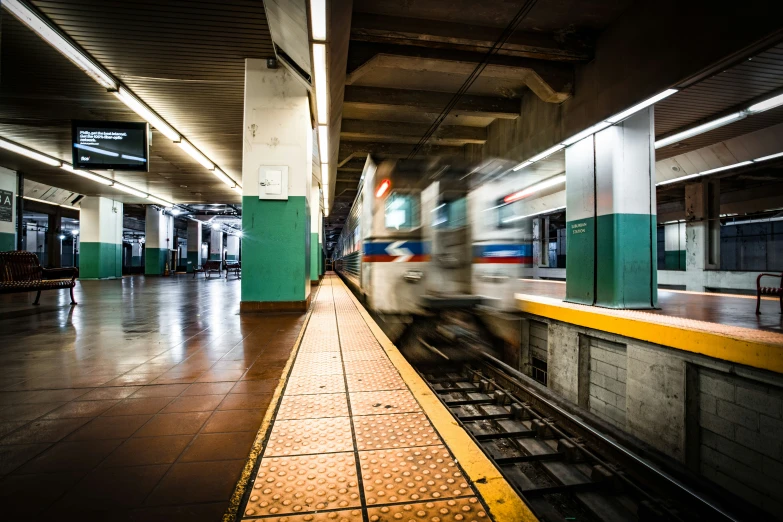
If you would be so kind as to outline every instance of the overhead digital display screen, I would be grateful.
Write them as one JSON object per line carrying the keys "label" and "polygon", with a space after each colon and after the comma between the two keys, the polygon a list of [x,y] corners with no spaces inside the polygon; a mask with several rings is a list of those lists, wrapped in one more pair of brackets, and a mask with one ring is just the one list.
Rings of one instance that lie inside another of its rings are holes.
{"label": "overhead digital display screen", "polygon": [[149,128],[147,123],[127,122],[81,121],[73,121],[72,126],[72,146],[73,168],[85,170],[99,170],[148,171],[149,156],[148,149]]}

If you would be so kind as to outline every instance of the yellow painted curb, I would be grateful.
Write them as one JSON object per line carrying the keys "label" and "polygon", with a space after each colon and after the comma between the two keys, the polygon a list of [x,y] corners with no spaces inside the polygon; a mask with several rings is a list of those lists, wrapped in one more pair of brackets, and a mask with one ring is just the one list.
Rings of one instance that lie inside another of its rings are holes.
{"label": "yellow painted curb", "polygon": [[[253,469],[263,449],[263,443],[267,436],[288,379],[288,375],[296,357],[313,310],[312,304],[307,313],[291,352],[282,373],[281,378],[274,392],[261,425],[254,440],[248,459],[244,467],[230,499],[228,507],[222,518],[222,522],[233,522],[237,519],[237,515],[243,495],[250,481]],[[316,291],[316,298],[319,290],[319,287]],[[315,303],[315,297],[310,302]]]}
{"label": "yellow painted curb", "polygon": [[342,281],[334,276],[345,289],[378,342],[383,348],[424,411],[486,503],[492,517],[497,522],[538,522],[537,518],[522,499],[508,483],[495,466],[454,418],[451,412],[445,407],[411,366]]}
{"label": "yellow painted curb", "polygon": [[575,306],[552,304],[524,297],[520,293],[517,297],[518,310],[524,312],[563,322],[640,340],[710,357],[779,373],[783,373],[783,346],[733,337],[728,335],[613,315],[602,310],[584,310]]}

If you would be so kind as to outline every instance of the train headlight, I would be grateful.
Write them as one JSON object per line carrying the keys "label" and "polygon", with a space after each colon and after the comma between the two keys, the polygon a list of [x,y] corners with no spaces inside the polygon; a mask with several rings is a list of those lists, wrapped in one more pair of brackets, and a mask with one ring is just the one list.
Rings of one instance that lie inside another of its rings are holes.
{"label": "train headlight", "polygon": [[420,270],[408,270],[402,275],[406,282],[411,283],[417,283],[421,280],[423,276],[423,272]]}

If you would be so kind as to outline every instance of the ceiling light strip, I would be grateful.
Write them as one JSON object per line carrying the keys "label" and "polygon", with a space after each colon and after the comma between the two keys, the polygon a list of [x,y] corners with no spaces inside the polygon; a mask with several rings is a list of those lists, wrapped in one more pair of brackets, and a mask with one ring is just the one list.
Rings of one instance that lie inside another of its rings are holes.
{"label": "ceiling light strip", "polygon": [[[2,6],[58,51],[75,64],[99,84],[110,91],[138,115],[169,139],[174,142],[182,143],[186,141],[178,131],[168,123],[131,91],[122,85],[98,62],[74,42],[61,30],[45,16],[22,0],[1,0]],[[214,170],[215,164],[205,156],[194,146],[188,142],[193,151],[186,150],[190,155],[209,170]],[[232,180],[231,185],[242,186]]]}
{"label": "ceiling light strip", "polygon": [[70,209],[79,211],[81,207],[70,206],[72,205],[61,204],[56,202],[40,199],[27,196],[22,196],[22,198],[28,200],[42,203],[54,206],[57,206]]}
{"label": "ceiling light strip", "polygon": [[743,161],[733,164],[703,171],[696,173],[678,177],[656,183],[656,186],[666,185],[683,181],[690,179],[697,178],[724,171],[766,161],[777,158],[783,158],[783,152],[765,156],[764,156],[751,160]]}
{"label": "ceiling light strip", "polygon": [[653,105],[659,101],[670,96],[678,91],[675,89],[668,89],[633,106],[582,131],[538,154],[516,165],[512,170],[517,171],[548,157],[557,152],[599,131],[621,122],[636,113],[644,109]]}

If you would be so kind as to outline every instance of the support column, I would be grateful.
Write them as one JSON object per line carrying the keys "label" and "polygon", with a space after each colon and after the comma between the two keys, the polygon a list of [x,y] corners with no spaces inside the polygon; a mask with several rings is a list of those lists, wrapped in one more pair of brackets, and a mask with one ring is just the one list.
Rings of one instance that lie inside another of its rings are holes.
{"label": "support column", "polygon": [[17,172],[0,167],[0,251],[11,251],[16,250],[17,246]]}
{"label": "support column", "polygon": [[320,218],[321,214],[320,205],[320,188],[314,184],[311,189],[311,210],[310,243],[310,280],[312,285],[317,285],[320,280],[320,260],[321,256],[320,235]]}
{"label": "support column", "polygon": [[209,254],[209,260],[215,260],[222,261],[223,245],[223,234],[222,230],[213,228],[210,233]]}
{"label": "support column", "polygon": [[60,268],[62,261],[62,241],[59,236],[61,235],[62,217],[61,207],[54,207],[54,214],[48,214],[47,239],[47,266],[51,268]]}
{"label": "support column", "polygon": [[[145,256],[145,275],[163,275],[165,271],[165,265],[169,258],[169,251],[174,247],[173,218],[150,204],[146,208]],[[173,266],[168,268],[173,271]]]}
{"label": "support column", "polygon": [[239,261],[240,237],[236,235],[228,235],[226,239],[226,261]]}
{"label": "support column", "polygon": [[187,272],[192,273],[194,269],[202,264],[201,252],[202,234],[202,223],[199,221],[189,220],[187,227]]}
{"label": "support column", "polygon": [[80,229],[79,274],[81,279],[113,279],[122,277],[122,243],[123,221],[123,204],[107,198],[99,197],[85,197],[81,202],[79,215],[80,223]]}
{"label": "support column", "polygon": [[[138,240],[133,240],[137,242],[131,243],[131,268],[137,268],[142,267],[143,255],[143,244],[139,243]],[[140,273],[140,269],[135,271],[131,270],[132,273]]]}
{"label": "support column", "polygon": [[571,146],[566,150],[567,248],[567,268],[566,301],[615,308],[646,309],[657,307],[657,253],[655,188],[654,183],[653,108],[638,113],[618,124],[603,130]]}
{"label": "support column", "polygon": [[[241,280],[241,312],[305,311],[309,305],[310,293],[310,188],[312,181],[312,151],[313,143],[309,104],[306,89],[286,68],[267,69],[265,60],[247,59],[245,78],[242,223],[243,237],[243,276]],[[283,200],[259,199],[259,169],[262,165],[288,167],[288,198]]]}
{"label": "support column", "polygon": [[685,185],[686,233],[685,247],[686,253],[686,289],[690,291],[705,291],[705,270],[716,270],[720,268],[720,189],[719,180],[705,181]]}
{"label": "support column", "polygon": [[318,256],[319,276],[323,276],[325,272],[324,267],[324,258],[323,233],[324,226],[323,222],[324,218],[323,211],[321,210],[319,204],[319,211],[318,232],[319,236],[318,247]]}

